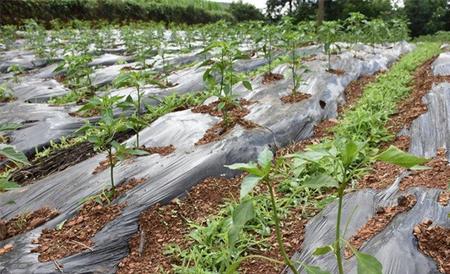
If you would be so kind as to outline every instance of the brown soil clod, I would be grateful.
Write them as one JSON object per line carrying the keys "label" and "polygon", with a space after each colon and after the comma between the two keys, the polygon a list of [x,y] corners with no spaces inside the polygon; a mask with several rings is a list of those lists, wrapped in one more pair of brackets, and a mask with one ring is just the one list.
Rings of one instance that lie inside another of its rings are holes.
{"label": "brown soil clod", "polygon": [[11,251],[12,251],[14,246],[11,244],[7,244],[2,247],[0,247],[0,256],[1,256]]}
{"label": "brown soil clod", "polygon": [[428,220],[414,227],[413,233],[417,240],[418,246],[422,253],[430,257],[437,263],[439,271],[443,273],[450,273],[450,229],[445,227],[437,226],[432,227],[432,221]]}
{"label": "brown soil clod", "polygon": [[170,146],[156,147],[144,147],[146,146],[139,148],[151,154],[158,154],[162,156],[166,156],[174,152],[176,149],[174,145],[168,145]]}
{"label": "brown soil clod", "polygon": [[449,204],[450,198],[450,191],[448,190],[444,191],[442,191],[439,196],[438,199],[438,203],[443,206],[447,206]]}
{"label": "brown soil clod", "polygon": [[358,183],[358,188],[363,188],[382,189],[386,188],[391,185],[394,181],[404,169],[396,165],[378,161],[372,165],[372,169],[369,174],[365,175]]}
{"label": "brown soil clod", "polygon": [[384,229],[392,220],[396,216],[399,214],[409,210],[416,204],[416,198],[412,195],[408,196],[400,196],[397,201],[397,205],[392,207],[379,208],[376,213],[363,227],[359,229],[357,233],[350,238],[346,247],[344,251],[344,255],[347,259],[354,255],[350,246],[357,250],[361,248],[362,245]]}
{"label": "brown soil clod", "polygon": [[59,215],[58,211],[48,208],[42,208],[30,213],[26,213],[18,215],[7,221],[0,220],[0,241],[7,239],[20,234],[31,230],[45,223],[50,220]]}
{"label": "brown soil clod", "polygon": [[326,72],[334,74],[340,76],[345,74],[346,72],[344,70],[340,69],[336,69],[330,68],[332,69],[327,69]]}
{"label": "brown soil clod", "polygon": [[121,212],[126,204],[112,204],[111,202],[122,194],[144,181],[144,179],[136,179],[132,178],[128,182],[124,183],[117,187],[115,192],[107,192],[112,196],[109,196],[105,191],[104,195],[98,195],[88,198],[77,214],[68,220],[62,223],[60,227],[49,229],[44,229],[38,239],[33,240],[33,244],[39,244],[31,252],[40,253],[38,259],[42,262],[53,261],[82,251],[87,249],[91,250],[92,243],[91,238],[108,223],[115,219]]}
{"label": "brown soil clod", "polygon": [[311,96],[312,95],[300,92],[296,92],[282,97],[280,99],[284,104],[297,103],[305,100],[310,98]]}
{"label": "brown soil clod", "polygon": [[284,76],[281,74],[269,72],[263,75],[262,84],[266,85],[276,81],[280,81],[280,80],[284,79]]}

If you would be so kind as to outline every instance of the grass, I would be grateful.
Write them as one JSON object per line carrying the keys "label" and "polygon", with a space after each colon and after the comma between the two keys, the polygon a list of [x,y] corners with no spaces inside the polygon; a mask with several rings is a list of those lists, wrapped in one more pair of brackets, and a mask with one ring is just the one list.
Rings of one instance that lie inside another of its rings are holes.
{"label": "grass", "polygon": [[366,142],[373,146],[383,142],[391,140],[393,136],[385,126],[390,116],[395,113],[397,103],[408,96],[411,91],[410,84],[413,79],[412,72],[420,65],[440,52],[440,44],[436,43],[426,43],[417,45],[417,49],[403,57],[400,62],[393,65],[389,72],[382,75],[376,81],[365,88],[364,93],[359,102],[354,108],[345,113],[342,120],[334,130],[336,136]]}

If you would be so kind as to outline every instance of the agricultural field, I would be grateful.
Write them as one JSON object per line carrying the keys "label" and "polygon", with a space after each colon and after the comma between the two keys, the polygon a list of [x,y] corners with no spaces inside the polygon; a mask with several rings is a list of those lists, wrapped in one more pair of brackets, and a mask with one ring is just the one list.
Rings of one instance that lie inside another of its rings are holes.
{"label": "agricultural field", "polygon": [[142,23],[123,24],[54,21],[49,29],[30,19],[22,26],[0,25],[0,273],[315,273],[450,273],[448,237],[449,233],[450,131],[450,33],[444,32],[412,42],[408,35],[407,23],[401,20],[370,20],[354,12],[347,20],[295,23],[288,16],[275,25],[254,21],[239,24],[222,21],[205,25]]}

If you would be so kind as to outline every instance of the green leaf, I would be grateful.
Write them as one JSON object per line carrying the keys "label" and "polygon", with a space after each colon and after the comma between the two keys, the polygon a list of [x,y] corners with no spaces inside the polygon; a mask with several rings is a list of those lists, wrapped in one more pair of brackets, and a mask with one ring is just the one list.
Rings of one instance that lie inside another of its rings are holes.
{"label": "green leaf", "polygon": [[263,175],[263,171],[261,171],[257,164],[253,162],[248,162],[250,163],[236,163],[231,165],[227,165],[224,167],[226,167],[233,170],[241,170],[250,173],[250,174],[262,177]]}
{"label": "green leaf", "polygon": [[56,230],[59,231],[62,229],[67,220],[66,218],[65,220],[64,220],[58,224],[56,226]]}
{"label": "green leaf", "polygon": [[258,163],[263,169],[267,170],[271,166],[273,158],[273,154],[268,147],[265,147],[263,151],[258,155]]}
{"label": "green leaf", "polygon": [[308,274],[330,274],[330,272],[321,270],[320,267],[308,265],[304,264],[303,266],[305,269],[307,273]]}
{"label": "green leaf", "polygon": [[239,234],[242,229],[247,222],[254,218],[255,214],[252,200],[247,200],[238,205],[238,206],[233,212],[231,229],[229,231],[229,243],[232,248],[239,239]]}
{"label": "green leaf", "polygon": [[16,123],[2,123],[4,124],[0,124],[0,132],[3,131],[15,130],[21,127],[21,125]]}
{"label": "green leaf", "polygon": [[303,153],[294,154],[294,157],[298,157],[302,159],[313,162],[317,162],[321,160],[323,158],[330,155],[329,153],[325,151],[321,151],[311,150],[312,151],[301,152]]}
{"label": "green leaf", "polygon": [[337,187],[338,183],[335,179],[328,175],[324,174],[318,174],[311,177],[302,184],[302,186],[303,186],[314,189],[319,189],[323,187]]}
{"label": "green leaf", "polygon": [[242,83],[245,88],[251,91],[253,90],[252,87],[251,83],[248,81],[243,81]]}
{"label": "green leaf", "polygon": [[253,175],[249,175],[245,177],[242,182],[240,192],[240,197],[241,199],[248,195],[259,182],[261,181],[262,177],[257,176]]}
{"label": "green leaf", "polygon": [[20,185],[14,182],[8,181],[8,180],[4,178],[0,178],[0,191],[5,191],[17,188],[21,187],[20,186]]}
{"label": "green leaf", "polygon": [[428,160],[424,158],[420,157],[418,157],[409,153],[404,152],[396,147],[394,146],[390,146],[387,150],[377,156],[376,159],[382,161],[393,164],[398,165],[402,167],[409,168],[426,163]]}
{"label": "green leaf", "polygon": [[341,154],[341,158],[344,165],[345,166],[349,166],[355,159],[358,153],[358,147],[356,143],[350,140],[346,142],[345,145],[344,149]]}
{"label": "green leaf", "polygon": [[233,274],[237,273],[237,269],[238,269],[242,261],[242,259],[238,259],[237,261],[227,267],[225,274]]}
{"label": "green leaf", "polygon": [[420,171],[433,169],[431,167],[419,165],[416,165],[410,168],[411,170]]}
{"label": "green leaf", "polygon": [[313,255],[316,256],[324,255],[332,251],[333,251],[333,247],[330,245],[325,246],[319,247],[314,250]]}
{"label": "green leaf", "polygon": [[21,152],[16,150],[13,146],[8,145],[0,144],[0,155],[1,155],[16,163],[29,164],[28,160],[24,153]]}
{"label": "green leaf", "polygon": [[382,274],[382,266],[380,262],[374,257],[368,254],[359,252],[355,250],[354,249],[354,253],[356,257],[357,263],[357,273],[360,274]]}

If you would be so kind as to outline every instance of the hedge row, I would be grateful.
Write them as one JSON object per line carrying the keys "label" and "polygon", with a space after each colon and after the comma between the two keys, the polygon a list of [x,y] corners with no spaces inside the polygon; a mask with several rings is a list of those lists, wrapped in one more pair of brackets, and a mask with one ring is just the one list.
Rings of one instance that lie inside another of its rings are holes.
{"label": "hedge row", "polygon": [[131,0],[0,0],[0,25],[13,24],[19,25],[26,19],[34,19],[40,23],[48,25],[49,22],[55,19],[66,21],[75,19],[82,20],[106,20],[112,22],[119,22],[139,20],[146,21],[159,21],[192,24],[215,22],[222,19],[230,21],[234,20],[232,15],[223,11],[211,11],[197,7],[161,4],[153,2],[138,2]]}

